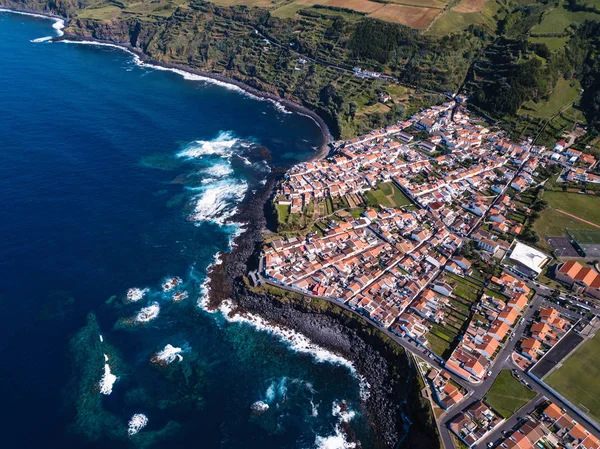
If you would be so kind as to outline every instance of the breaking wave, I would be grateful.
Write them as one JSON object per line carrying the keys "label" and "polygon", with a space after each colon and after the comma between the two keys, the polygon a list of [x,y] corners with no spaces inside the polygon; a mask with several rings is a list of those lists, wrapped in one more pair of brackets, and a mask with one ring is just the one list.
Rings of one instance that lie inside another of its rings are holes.
{"label": "breaking wave", "polygon": [[158,352],[153,356],[151,360],[155,363],[167,365],[171,363],[176,360],[181,361],[184,359],[180,353],[182,352],[182,348],[172,346],[171,344],[167,344],[162,350]]}
{"label": "breaking wave", "polygon": [[332,407],[332,415],[338,418],[338,423],[335,427],[335,431],[333,435],[323,436],[316,436],[315,443],[317,449],[352,449],[357,447],[357,443],[348,441],[343,431],[341,424],[350,422],[355,417],[356,413],[350,409],[345,401],[334,401]]}
{"label": "breaking wave", "polygon": [[136,434],[146,426],[148,422],[148,418],[143,414],[134,414],[130,420],[128,426],[128,433],[131,437]]}
{"label": "breaking wave", "polygon": [[148,306],[141,309],[136,315],[134,319],[136,322],[141,323],[148,322],[154,319],[158,316],[160,311],[160,305],[156,302],[154,302]]}
{"label": "breaking wave", "polygon": [[[99,383],[100,393],[106,395],[111,395],[113,386],[117,379],[117,378],[111,371],[109,364],[105,363],[104,368],[104,372],[101,378]],[[108,360],[108,356],[104,353],[105,362]]]}
{"label": "breaking wave", "polygon": [[220,310],[229,322],[236,322],[247,323],[260,330],[269,332],[277,336],[289,344],[292,349],[298,352],[305,353],[312,355],[317,362],[326,362],[341,365],[346,367],[354,374],[356,374],[356,370],[352,362],[325,349],[311,342],[307,337],[300,333],[284,327],[271,325],[259,316],[248,313],[242,315],[235,312],[233,304],[229,301],[224,301],[221,305]]}
{"label": "breaking wave", "polygon": [[335,427],[335,432],[333,435],[322,437],[324,436],[317,436],[315,440],[315,444],[318,449],[353,449],[357,447],[356,443],[347,441],[347,440],[341,429],[339,425]]}
{"label": "breaking wave", "polygon": [[203,222],[205,221],[212,222],[216,224],[223,225],[232,217],[236,214],[238,205],[243,199],[246,193],[248,186],[246,182],[242,180],[230,179],[213,182],[205,185],[200,188],[201,193],[194,198],[194,209],[189,218],[193,221]]}
{"label": "breaking wave", "polygon": [[217,136],[217,137],[211,140],[197,140],[188,145],[185,149],[178,153],[178,157],[193,158],[199,158],[203,156],[214,155],[227,158],[233,154],[233,150],[236,145],[249,146],[243,140],[235,137],[231,131],[221,131]]}

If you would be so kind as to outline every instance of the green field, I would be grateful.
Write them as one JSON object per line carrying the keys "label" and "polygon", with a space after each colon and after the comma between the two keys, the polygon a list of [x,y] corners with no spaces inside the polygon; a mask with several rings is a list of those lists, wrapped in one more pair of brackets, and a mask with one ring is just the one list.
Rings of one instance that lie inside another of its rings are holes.
{"label": "green field", "polygon": [[545,15],[541,23],[532,29],[532,33],[536,34],[550,34],[563,33],[572,24],[577,24],[582,23],[586,20],[600,20],[600,15],[596,14],[596,13],[583,11],[573,12],[567,10],[561,6],[553,9]]}
{"label": "green field", "polygon": [[569,230],[568,235],[578,243],[581,244],[600,244],[600,230],[596,231],[591,231],[575,230],[573,231]]}
{"label": "green field", "polygon": [[596,224],[600,225],[600,197],[592,195],[587,195],[575,193],[561,192],[555,192],[553,191],[544,193],[543,199],[547,201],[551,207],[561,210]]}
{"label": "green field", "polygon": [[379,184],[377,188],[366,192],[366,196],[370,205],[380,205],[384,207],[397,207],[408,206],[413,204],[407,196],[396,186],[391,182],[386,182]]}
{"label": "green field", "polygon": [[530,390],[512,376],[509,370],[502,370],[499,374],[487,394],[486,399],[487,404],[504,417],[508,418],[534,398],[536,393]]}
{"label": "green field", "polygon": [[596,335],[579,346],[562,364],[558,369],[552,372],[543,381],[576,406],[587,413],[598,422],[600,422],[600,384],[598,380],[600,376],[600,333]]}
{"label": "green field", "polygon": [[600,197],[593,196],[574,193],[552,191],[544,193],[543,199],[548,201],[549,205],[540,215],[533,225],[533,229],[540,238],[539,245],[545,249],[549,249],[549,246],[545,243],[544,237],[550,237],[567,236],[566,230],[599,230],[594,226],[582,221],[559,212],[555,209],[559,209],[582,218],[592,223],[600,223]]}
{"label": "green field", "polygon": [[481,11],[473,12],[461,12],[452,10],[437,18],[428,32],[435,35],[444,35],[468,28],[471,25],[479,25],[488,27],[493,30],[496,25],[496,21],[494,17],[500,9],[500,4],[494,1],[487,1],[483,6]]}
{"label": "green field", "polygon": [[448,283],[455,284],[453,294],[462,298],[470,303],[474,302],[479,298],[479,294],[480,286],[476,285],[475,283],[456,275],[452,274],[447,274],[446,276]]}
{"label": "green field", "polygon": [[278,219],[279,223],[285,223],[287,220],[289,216],[290,212],[290,206],[288,205],[277,205]]}
{"label": "green field", "polygon": [[576,80],[566,80],[562,78],[558,80],[553,92],[550,95],[547,100],[543,100],[536,103],[532,101],[525,102],[519,113],[526,113],[532,116],[548,119],[578,100],[580,95],[580,83]]}
{"label": "green field", "polygon": [[445,357],[445,353],[449,351],[451,344],[450,342],[443,339],[437,336],[430,332],[426,336],[427,341],[429,349],[434,353],[441,357]]}
{"label": "green field", "polygon": [[529,37],[529,41],[533,43],[543,43],[548,47],[550,51],[553,51],[563,47],[567,42],[569,38],[568,36],[558,37],[545,36],[543,37]]}

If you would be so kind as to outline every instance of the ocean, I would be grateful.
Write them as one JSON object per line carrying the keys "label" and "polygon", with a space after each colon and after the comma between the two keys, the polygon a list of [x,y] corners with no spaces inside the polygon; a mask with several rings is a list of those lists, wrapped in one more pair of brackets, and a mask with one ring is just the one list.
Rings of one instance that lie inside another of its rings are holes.
{"label": "ocean", "polygon": [[52,20],[0,12],[0,232],[0,358],[0,394],[3,410],[2,448],[113,448],[160,447],[183,448],[355,448],[340,429],[349,425],[365,449],[375,441],[361,406],[361,394],[368,394],[349,363],[295,336],[294,341],[244,322],[230,322],[222,312],[207,312],[202,308],[206,270],[220,252],[227,251],[241,224],[230,223],[244,194],[263,183],[272,165],[286,167],[310,157],[322,141],[320,129],[310,118],[291,112],[274,103],[252,97],[235,88],[139,64],[132,55],[113,47],[49,42],[42,38],[60,33]]}

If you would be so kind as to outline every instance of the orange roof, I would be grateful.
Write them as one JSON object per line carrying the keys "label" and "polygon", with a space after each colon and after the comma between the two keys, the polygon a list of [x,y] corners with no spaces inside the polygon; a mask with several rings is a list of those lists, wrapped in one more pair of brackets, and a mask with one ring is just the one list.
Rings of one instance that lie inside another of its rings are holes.
{"label": "orange roof", "polygon": [[497,336],[501,339],[503,339],[506,335],[510,329],[510,326],[504,322],[497,320],[495,320],[489,330],[488,333],[493,334]]}
{"label": "orange roof", "polygon": [[575,278],[575,277],[583,267],[582,265],[575,261],[566,261],[558,270],[558,272],[565,274],[573,278]]}
{"label": "orange roof", "polygon": [[574,278],[575,280],[579,281],[588,286],[591,286],[592,284],[596,279],[599,275],[592,268],[586,267],[580,270]]}
{"label": "orange roof", "polygon": [[499,319],[503,319],[504,320],[511,325],[514,324],[519,313],[515,308],[511,308],[508,310],[503,311],[499,316]]}
{"label": "orange roof", "polygon": [[572,437],[576,439],[581,440],[585,439],[587,437],[588,433],[585,429],[581,424],[577,423],[569,432],[569,433]]}
{"label": "orange roof", "polygon": [[557,405],[553,403],[551,403],[545,408],[544,412],[547,416],[553,419],[557,419],[563,415],[562,409]]}
{"label": "orange roof", "polygon": [[521,346],[524,348],[528,349],[537,350],[540,346],[541,348],[541,343],[537,339],[530,337],[531,338],[527,338],[522,342]]}
{"label": "orange roof", "polygon": [[524,294],[519,294],[508,301],[508,305],[510,306],[517,307],[522,310],[526,305],[528,303],[528,299],[526,295]]}

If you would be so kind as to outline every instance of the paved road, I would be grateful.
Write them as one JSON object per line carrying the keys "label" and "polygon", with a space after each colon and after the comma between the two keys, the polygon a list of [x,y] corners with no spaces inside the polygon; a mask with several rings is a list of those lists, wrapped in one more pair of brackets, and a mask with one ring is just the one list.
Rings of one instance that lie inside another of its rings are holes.
{"label": "paved road", "polygon": [[494,363],[491,369],[491,375],[478,385],[469,384],[468,388],[471,392],[470,396],[464,399],[454,407],[439,417],[438,424],[441,438],[445,449],[452,449],[454,446],[452,439],[451,433],[448,428],[449,422],[467,406],[478,400],[482,399],[490,388],[501,370],[513,367],[511,359],[511,355],[514,350],[517,343],[523,335],[527,327],[528,322],[539,308],[542,301],[542,297],[536,294],[530,303],[523,316],[515,328],[513,337],[507,341],[505,345],[496,356]]}

